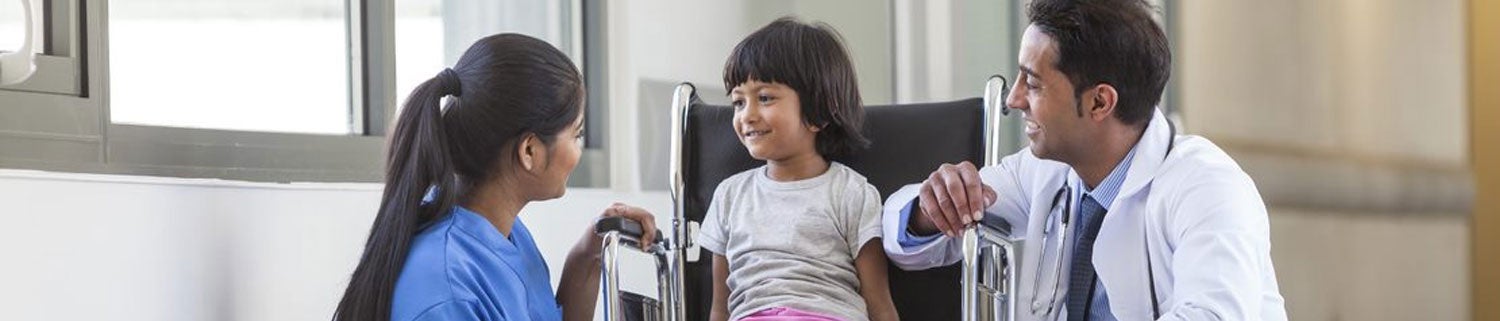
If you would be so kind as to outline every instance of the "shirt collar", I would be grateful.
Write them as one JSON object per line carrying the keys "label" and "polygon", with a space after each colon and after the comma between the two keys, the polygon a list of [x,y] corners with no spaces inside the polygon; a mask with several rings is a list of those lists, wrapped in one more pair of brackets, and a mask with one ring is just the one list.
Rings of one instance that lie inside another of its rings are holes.
{"label": "shirt collar", "polygon": [[1093,198],[1101,207],[1108,208],[1120,191],[1121,186],[1123,184],[1137,148],[1134,146],[1100,184],[1090,191],[1085,185],[1080,184],[1083,188],[1079,190],[1084,194]]}

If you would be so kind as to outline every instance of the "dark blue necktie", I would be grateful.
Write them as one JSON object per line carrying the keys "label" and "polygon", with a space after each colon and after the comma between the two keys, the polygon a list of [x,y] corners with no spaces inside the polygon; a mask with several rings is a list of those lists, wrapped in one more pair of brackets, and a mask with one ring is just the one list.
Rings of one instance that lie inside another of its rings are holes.
{"label": "dark blue necktie", "polygon": [[1091,260],[1094,242],[1099,232],[1106,210],[1090,196],[1085,194],[1080,204],[1078,221],[1083,224],[1078,227],[1079,234],[1073,253],[1067,297],[1068,321],[1074,321],[1087,320],[1095,283],[1095,270]]}

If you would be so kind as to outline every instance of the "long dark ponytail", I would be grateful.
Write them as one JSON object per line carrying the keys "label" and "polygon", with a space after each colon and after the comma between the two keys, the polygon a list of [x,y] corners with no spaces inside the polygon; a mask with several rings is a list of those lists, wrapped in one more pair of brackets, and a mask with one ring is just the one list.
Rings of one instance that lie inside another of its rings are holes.
{"label": "long dark ponytail", "polygon": [[[501,34],[480,39],[469,48],[452,69],[446,69],[414,89],[403,106],[389,141],[384,193],[361,259],[334,314],[334,320],[389,320],[397,280],[404,266],[412,239],[423,228],[449,212],[465,191],[498,175],[500,163],[516,156],[506,149],[525,133],[532,133],[546,143],[575,120],[582,111],[584,93],[581,77],[572,62],[560,51],[543,41],[519,34]],[[444,97],[449,99],[445,107],[439,108]],[[432,199],[423,202],[430,192]]]}

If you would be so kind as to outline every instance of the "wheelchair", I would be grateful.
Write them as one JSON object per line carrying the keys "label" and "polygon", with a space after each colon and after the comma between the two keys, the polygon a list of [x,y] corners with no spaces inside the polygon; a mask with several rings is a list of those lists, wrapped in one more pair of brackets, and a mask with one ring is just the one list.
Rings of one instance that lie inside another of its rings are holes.
{"label": "wheelchair", "polygon": [[[732,130],[733,107],[703,103],[689,82],[675,87],[671,116],[669,180],[674,207],[669,237],[660,237],[644,251],[640,246],[641,226],[620,217],[601,221],[595,231],[603,237],[601,285],[604,321],[708,320],[713,291],[711,254],[693,242],[717,184],[729,176],[765,164],[750,157]],[[968,161],[989,166],[999,161],[1000,118],[1009,112],[1003,105],[1006,89],[1005,79],[997,75],[988,79],[983,97],[946,102],[875,106],[865,106],[865,116],[870,148],[836,160],[863,174],[879,191],[882,201],[904,185],[922,181],[941,164]],[[952,265],[917,271],[907,271],[889,265],[889,283],[895,307],[904,320],[1011,320],[1015,319],[1014,294],[1017,289],[1017,263],[1021,240],[1010,236],[1009,226],[1001,219],[988,219],[970,228],[963,237],[963,261]],[[631,252],[653,258],[656,287],[633,292],[622,290],[620,257]]]}

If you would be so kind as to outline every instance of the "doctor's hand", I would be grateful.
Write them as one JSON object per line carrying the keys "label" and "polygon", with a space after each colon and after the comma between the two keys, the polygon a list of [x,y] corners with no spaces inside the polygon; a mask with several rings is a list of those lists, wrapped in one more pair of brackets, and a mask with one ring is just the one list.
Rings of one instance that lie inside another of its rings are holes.
{"label": "doctor's hand", "polygon": [[916,209],[921,215],[912,215],[908,226],[915,232],[924,236],[939,232],[952,237],[959,237],[969,225],[982,220],[983,210],[995,202],[997,196],[995,191],[981,181],[978,169],[969,161],[956,164],[943,164],[922,183]]}

